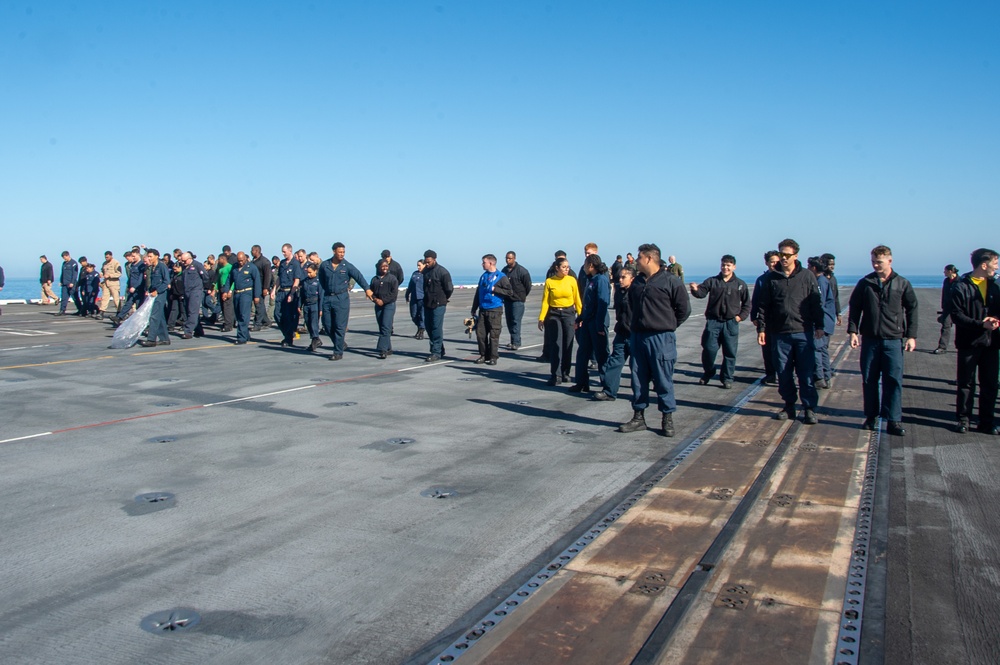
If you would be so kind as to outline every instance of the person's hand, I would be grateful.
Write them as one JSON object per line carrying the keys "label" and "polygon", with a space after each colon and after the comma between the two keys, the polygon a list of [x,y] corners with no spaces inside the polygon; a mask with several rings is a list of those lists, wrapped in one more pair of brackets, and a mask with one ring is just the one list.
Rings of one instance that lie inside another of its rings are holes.
{"label": "person's hand", "polygon": [[689,282],[689,288],[692,293],[697,293],[699,289],[699,285],[695,282],[691,282],[690,284]]}
{"label": "person's hand", "polygon": [[292,301],[292,296],[290,295],[286,298],[286,302],[291,303]]}
{"label": "person's hand", "polygon": [[540,331],[544,329],[544,321],[540,321],[542,320],[538,321],[538,328]]}
{"label": "person's hand", "polygon": [[859,336],[855,333],[849,333],[849,341],[851,349],[857,349],[859,346]]}
{"label": "person's hand", "polygon": [[822,329],[818,329],[814,331],[814,339],[818,340],[822,339],[825,335],[825,333]]}
{"label": "person's hand", "polygon": [[738,323],[742,322],[743,319],[738,315],[735,318],[736,322]]}
{"label": "person's hand", "polygon": [[599,332],[598,330],[598,335],[601,336],[606,336],[606,332],[604,330],[600,330]]}
{"label": "person's hand", "polygon": [[915,351],[916,347],[916,340],[913,338],[907,338],[904,347],[904,351],[911,352]]}
{"label": "person's hand", "polygon": [[764,332],[760,332],[759,331],[757,340],[759,345],[761,346],[765,346],[766,344],[766,339],[765,334]]}
{"label": "person's hand", "polygon": [[260,298],[259,297],[255,297],[253,300],[254,303],[257,304],[260,302]]}
{"label": "person's hand", "polygon": [[836,326],[841,326],[842,324],[842,317],[839,313],[836,318]]}

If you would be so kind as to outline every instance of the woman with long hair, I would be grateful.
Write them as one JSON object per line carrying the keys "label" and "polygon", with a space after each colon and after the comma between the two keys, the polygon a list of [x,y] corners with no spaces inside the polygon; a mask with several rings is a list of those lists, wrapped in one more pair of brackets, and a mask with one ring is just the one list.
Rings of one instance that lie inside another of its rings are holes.
{"label": "woman with long hair", "polygon": [[586,393],[590,392],[588,363],[591,357],[595,358],[603,388],[605,366],[608,359],[608,334],[610,295],[609,269],[598,254],[587,255],[583,268],[586,279],[582,301],[582,311],[576,322],[576,326],[579,331],[579,342],[576,358],[576,381],[568,391]]}
{"label": "woman with long hair", "polygon": [[582,305],[577,280],[570,276],[570,267],[566,257],[559,257],[552,265],[553,276],[545,280],[538,326],[541,331],[547,327],[553,330],[556,341],[549,359],[551,374],[548,385],[552,386],[569,381],[569,373],[572,362],[575,320],[582,310]]}

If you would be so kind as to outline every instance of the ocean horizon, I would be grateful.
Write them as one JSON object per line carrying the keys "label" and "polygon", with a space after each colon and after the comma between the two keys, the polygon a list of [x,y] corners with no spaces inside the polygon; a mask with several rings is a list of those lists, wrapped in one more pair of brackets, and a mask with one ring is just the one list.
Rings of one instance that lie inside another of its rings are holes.
{"label": "ocean horizon", "polygon": [[[4,288],[0,293],[0,301],[15,300],[26,300],[41,299],[40,286],[37,278],[7,278]],[[910,280],[914,288],[940,288],[943,280],[943,275],[920,275],[916,276],[904,275]],[[481,273],[452,273],[453,282],[456,287],[474,287],[477,283]],[[838,275],[837,279],[841,288],[849,287],[856,283],[863,276],[859,275]],[[713,275],[685,275],[685,282],[700,282]],[[544,272],[531,272],[534,283],[541,283],[540,277]],[[758,274],[754,274],[749,278],[741,276],[751,287]],[[58,285],[54,285],[53,289],[58,296],[59,290]]]}

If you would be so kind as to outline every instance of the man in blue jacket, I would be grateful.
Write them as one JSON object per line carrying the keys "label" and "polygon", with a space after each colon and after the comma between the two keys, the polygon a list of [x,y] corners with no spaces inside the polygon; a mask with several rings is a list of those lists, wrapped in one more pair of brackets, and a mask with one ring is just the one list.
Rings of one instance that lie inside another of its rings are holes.
{"label": "man in blue jacket", "polygon": [[346,247],[342,242],[335,242],[332,246],[333,256],[320,264],[318,277],[322,291],[322,322],[331,339],[333,350],[329,360],[336,361],[342,359],[345,345],[345,338],[350,312],[350,300],[351,280],[365,290],[366,296],[371,301],[372,291],[367,287],[369,283],[355,266],[345,259]]}
{"label": "man in blue jacket", "polygon": [[166,300],[171,278],[170,274],[165,264],[159,261],[159,253],[156,249],[150,248],[146,250],[146,294],[154,299],[148,326],[147,338],[138,343],[144,347],[151,347],[170,344],[166,321]]}
{"label": "man in blue jacket", "polygon": [[497,259],[492,253],[482,256],[482,266],[484,271],[479,280],[471,309],[471,315],[478,318],[476,326],[476,333],[479,355],[475,362],[481,364],[497,365],[499,350],[499,340],[502,328],[504,296],[508,297],[513,293],[509,278],[496,269]]}
{"label": "man in blue jacket", "polygon": [[57,315],[65,315],[67,306],[70,300],[74,295],[77,284],[79,269],[79,264],[72,259],[68,250],[61,253],[63,261],[60,276],[60,282],[61,290],[59,308]]}

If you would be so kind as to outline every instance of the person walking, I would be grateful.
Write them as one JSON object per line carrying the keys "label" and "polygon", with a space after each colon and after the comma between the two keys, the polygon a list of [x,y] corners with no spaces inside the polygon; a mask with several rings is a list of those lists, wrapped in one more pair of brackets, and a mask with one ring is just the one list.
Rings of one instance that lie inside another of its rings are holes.
{"label": "person walking", "polygon": [[639,246],[636,264],[640,274],[628,291],[632,317],[630,346],[633,356],[633,379],[632,418],[618,427],[618,432],[628,433],[647,429],[644,414],[649,404],[649,386],[651,381],[657,394],[657,406],[661,414],[660,433],[668,438],[674,436],[675,428],[672,416],[676,409],[673,373],[677,355],[675,330],[690,317],[690,300],[682,279],[671,273],[663,266],[659,247],[652,243]]}
{"label": "person walking", "polygon": [[408,304],[411,319],[417,327],[417,331],[413,338],[420,340],[424,338],[425,331],[423,302],[424,296],[422,271],[425,265],[422,259],[417,261],[417,269],[412,273],[404,295],[404,299]]}
{"label": "person walking", "polygon": [[272,322],[269,315],[270,305],[270,294],[273,280],[272,265],[262,253],[261,245],[256,244],[251,247],[252,264],[257,268],[261,283],[261,296],[254,306],[253,324],[252,325],[253,331],[259,331],[264,328],[270,327]]}
{"label": "person walking", "polygon": [[372,302],[374,303],[376,320],[379,334],[376,349],[379,359],[385,359],[393,353],[391,342],[392,328],[399,288],[399,282],[396,276],[390,272],[391,265],[386,259],[377,265],[378,274],[372,280],[369,286],[369,290],[372,294]]}
{"label": "person walking", "polygon": [[105,259],[101,268],[100,303],[98,317],[102,318],[109,304],[113,301],[117,312],[121,305],[120,286],[120,279],[122,275],[122,267],[110,250],[104,253]]}
{"label": "person walking", "polygon": [[240,251],[235,254],[237,263],[229,273],[229,287],[230,298],[233,304],[236,333],[235,345],[242,345],[250,341],[250,326],[253,304],[259,304],[262,291],[260,274],[255,264],[250,261],[245,252]]}
{"label": "person walking", "polygon": [[430,249],[425,251],[424,258],[425,266],[423,270],[424,294],[424,319],[426,332],[429,339],[430,353],[424,362],[435,362],[444,357],[445,349],[443,342],[443,325],[446,308],[454,289],[450,272],[437,262],[437,253]]}
{"label": "person walking", "polygon": [[277,279],[274,290],[275,308],[275,316],[282,334],[281,347],[293,346],[299,319],[299,287],[306,277],[300,261],[294,256],[292,244],[286,243],[282,247],[282,254],[284,258],[280,261],[277,273]]}
{"label": "person walking", "polygon": [[185,318],[182,339],[188,339],[205,336],[200,317],[206,291],[211,285],[209,276],[202,263],[196,260],[190,252],[182,252],[179,262],[182,266],[182,282],[184,293]]}
{"label": "person walking", "polygon": [[815,367],[814,384],[819,389],[829,389],[832,378],[832,367],[829,352],[830,339],[835,331],[837,315],[836,300],[832,285],[825,273],[825,265],[822,257],[810,257],[807,261],[808,268],[815,275],[820,295],[821,305],[824,313],[823,336],[815,338]]}
{"label": "person walking", "polygon": [[1000,307],[1000,289],[995,280],[998,264],[998,254],[993,249],[979,248],[971,254],[972,271],[964,275],[953,287],[950,311],[955,330],[955,345],[957,349],[957,432],[966,433],[970,426],[976,392],[976,379],[978,373],[979,385],[979,420],[977,428],[979,432],[993,435],[1000,434],[995,424],[995,411],[998,392],[998,373],[1000,369]]}
{"label": "person walking", "polygon": [[73,260],[69,252],[65,250],[61,255],[63,260],[60,277],[60,282],[61,290],[59,302],[59,309],[57,315],[61,316],[65,315],[67,306],[74,294],[76,289],[79,272],[79,264]]}
{"label": "person walking", "polygon": [[216,263],[215,293],[216,301],[221,312],[222,323],[221,332],[231,332],[235,325],[235,313],[232,299],[230,274],[234,267],[229,261],[230,254],[220,253]]}
{"label": "person walking", "polygon": [[322,291],[322,322],[330,337],[333,347],[332,353],[329,359],[335,361],[342,359],[345,348],[345,339],[350,313],[350,300],[351,280],[365,290],[366,297],[371,300],[372,290],[366,287],[369,283],[355,266],[345,259],[346,247],[342,242],[335,242],[332,246],[333,255],[319,266],[319,278]]}
{"label": "person walking", "polygon": [[517,262],[515,251],[508,251],[505,256],[506,264],[502,271],[511,283],[512,295],[503,297],[504,305],[504,311],[510,342],[506,348],[510,350],[518,350],[521,345],[521,326],[527,297],[530,293],[532,287],[531,276],[527,269]]}
{"label": "person walking", "polygon": [[146,265],[145,284],[145,293],[154,299],[149,320],[147,337],[138,343],[144,347],[151,347],[170,344],[166,321],[166,302],[167,294],[170,284],[170,274],[165,264],[159,261],[159,254],[156,249],[147,248],[145,258]]}
{"label": "person walking", "polygon": [[59,299],[54,293],[52,289],[52,285],[54,281],[54,268],[45,255],[40,256],[41,267],[40,271],[41,301],[43,305],[58,303]]}
{"label": "person walking", "polygon": [[724,355],[720,370],[720,380],[723,389],[731,389],[734,378],[739,341],[739,324],[747,318],[750,312],[748,287],[744,281],[735,275],[736,261],[734,256],[728,254],[721,257],[719,275],[704,280],[700,285],[692,281],[689,286],[691,294],[697,298],[708,298],[705,314],[706,322],[701,340],[702,352],[701,356],[703,372],[698,384],[707,385],[716,374],[715,362],[720,346]]}
{"label": "person walking", "polygon": [[586,257],[582,271],[587,277],[581,298],[582,308],[576,322],[578,345],[576,356],[575,384],[569,388],[569,392],[578,393],[590,393],[589,363],[591,358],[596,360],[602,390],[605,384],[603,369],[609,357],[608,341],[609,311],[611,299],[609,269],[598,254],[591,254]]}
{"label": "person walking", "polygon": [[[803,424],[812,425],[819,422],[815,414],[818,397],[813,381],[815,372],[815,339],[823,334],[823,313],[816,277],[798,261],[799,245],[794,239],[785,239],[778,244],[779,264],[777,269],[769,273],[761,286],[757,317],[758,343],[763,347],[770,337],[774,344],[774,361],[779,383],[779,393],[785,404],[774,416],[778,420],[794,419],[796,415],[796,403],[800,396],[804,411]],[[796,375],[798,379],[798,392],[795,383]]]}
{"label": "person walking", "polygon": [[571,275],[571,268],[565,255],[555,259],[548,273],[552,275],[545,280],[538,323],[539,330],[545,331],[545,337],[552,340],[548,353],[551,375],[547,385],[553,386],[570,381],[569,374],[572,362],[575,322],[577,317],[582,311],[582,304],[577,279]]}
{"label": "person walking", "polygon": [[499,357],[499,340],[502,328],[504,297],[510,297],[513,293],[511,283],[505,274],[497,270],[497,257],[492,254],[485,254],[481,261],[484,271],[478,282],[471,308],[471,315],[478,318],[475,328],[479,355],[475,362],[481,364],[496,365]]}
{"label": "person walking", "polygon": [[[759,310],[758,302],[762,287],[769,273],[777,268],[780,254],[775,250],[768,250],[764,255],[765,270],[756,280],[751,299],[750,321],[756,322]],[[768,338],[765,344],[760,346],[761,350],[765,373],[763,383],[767,385],[777,385],[776,371],[774,364],[774,349],[773,340]]]}
{"label": "person walking", "polygon": [[933,353],[939,355],[947,352],[947,348],[951,341],[953,324],[950,314],[952,289],[958,281],[958,269],[954,264],[949,264],[944,267],[944,280],[942,286],[940,303],[941,309],[938,313],[938,322],[941,326],[938,343]]}
{"label": "person walking", "polygon": [[903,352],[913,352],[916,347],[918,312],[917,298],[909,281],[892,270],[892,250],[883,244],[871,249],[871,261],[874,271],[860,280],[850,296],[849,307],[848,331],[851,348],[861,348],[860,368],[862,376],[864,415],[863,429],[873,430],[878,416],[888,419],[887,433],[901,437],[906,433],[902,425],[902,388],[904,364]]}
{"label": "person walking", "polygon": [[[602,369],[603,379],[603,389],[594,393],[592,399],[600,401],[614,401],[618,396],[623,368],[626,362],[631,360],[630,343],[631,310],[628,296],[628,292],[635,278],[634,270],[623,267],[618,273],[618,283],[613,295],[616,320],[614,328],[614,337],[609,357],[605,365]],[[633,378],[634,372],[630,363]]]}

